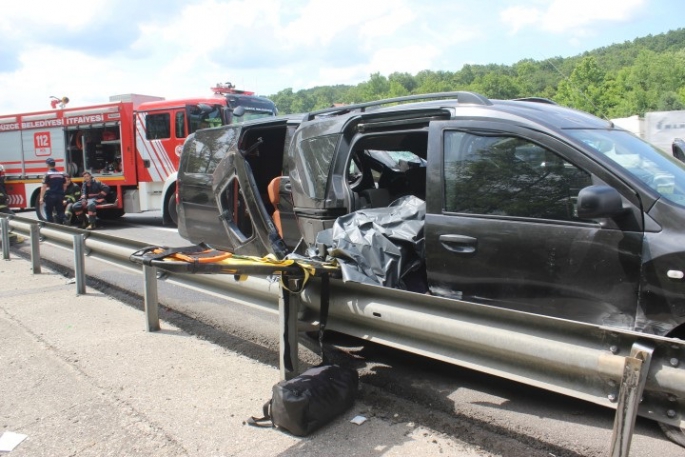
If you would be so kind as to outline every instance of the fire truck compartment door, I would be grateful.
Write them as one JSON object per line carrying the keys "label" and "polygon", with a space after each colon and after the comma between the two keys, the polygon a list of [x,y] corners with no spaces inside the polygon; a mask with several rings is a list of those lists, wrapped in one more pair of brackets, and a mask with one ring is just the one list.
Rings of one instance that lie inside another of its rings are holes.
{"label": "fire truck compartment door", "polygon": [[21,135],[21,131],[8,131],[0,132],[0,151],[2,151],[2,162],[5,168],[6,177],[17,177],[22,175],[22,168],[20,165],[23,161],[23,157]]}
{"label": "fire truck compartment door", "polygon": [[25,176],[42,176],[45,172],[47,167],[45,161],[49,157],[53,158],[56,162],[57,169],[64,170],[65,164],[65,137],[64,128],[50,128],[26,130],[22,130],[22,146],[25,171]]}

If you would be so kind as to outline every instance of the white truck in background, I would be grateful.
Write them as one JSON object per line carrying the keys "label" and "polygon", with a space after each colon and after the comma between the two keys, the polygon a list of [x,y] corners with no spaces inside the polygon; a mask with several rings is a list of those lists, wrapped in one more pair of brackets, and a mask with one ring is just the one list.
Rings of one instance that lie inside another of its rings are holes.
{"label": "white truck in background", "polygon": [[641,138],[656,146],[665,152],[674,156],[680,160],[685,162],[685,155],[681,149],[673,146],[678,143],[682,145],[682,141],[685,140],[685,110],[677,110],[675,111],[669,111],[647,112],[643,118],[636,115],[624,118],[611,119],[615,125],[630,131]]}

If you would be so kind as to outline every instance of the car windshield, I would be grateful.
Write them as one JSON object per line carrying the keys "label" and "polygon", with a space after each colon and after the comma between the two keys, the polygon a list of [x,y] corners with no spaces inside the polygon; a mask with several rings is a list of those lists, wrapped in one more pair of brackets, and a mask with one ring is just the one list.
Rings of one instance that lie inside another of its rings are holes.
{"label": "car windshield", "polygon": [[592,147],[623,168],[665,198],[673,202],[685,206],[685,165],[672,157],[646,142],[623,130],[593,130],[576,129],[567,131],[569,135]]}
{"label": "car windshield", "polygon": [[240,117],[233,117],[233,123],[243,123],[252,120],[267,117],[273,116],[273,112],[254,111],[250,111],[246,110],[244,115]]}
{"label": "car windshield", "polygon": [[274,116],[277,114],[277,110],[273,102],[267,99],[256,97],[243,97],[229,102],[229,106],[234,109],[240,106],[244,109],[243,114],[238,116],[231,116],[231,124],[241,124],[253,120],[261,118]]}
{"label": "car windshield", "polygon": [[205,128],[216,127],[222,125],[221,109],[221,105],[211,105],[202,104],[198,105],[188,105],[189,132],[192,133],[199,129]]}

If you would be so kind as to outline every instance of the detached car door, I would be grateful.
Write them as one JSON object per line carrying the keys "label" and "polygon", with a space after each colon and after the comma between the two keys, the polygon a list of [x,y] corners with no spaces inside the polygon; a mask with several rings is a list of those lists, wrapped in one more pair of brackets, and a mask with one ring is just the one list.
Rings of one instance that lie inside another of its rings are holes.
{"label": "detached car door", "polygon": [[181,236],[197,244],[204,243],[218,249],[246,255],[262,256],[272,253],[281,259],[289,250],[277,231],[271,216],[275,208],[269,202],[268,189],[269,183],[287,173],[283,167],[285,151],[301,116],[284,117],[278,118],[263,118],[234,125],[199,130],[189,137],[184,146],[178,177],[179,207],[179,232]]}
{"label": "detached car door", "polygon": [[181,236],[196,244],[205,243],[218,249],[228,249],[227,239],[221,219],[221,214],[214,197],[213,190],[214,173],[219,163],[230,150],[236,147],[239,130],[231,125],[217,129],[208,129],[199,131],[188,138],[185,143],[180,161],[177,184],[178,200],[178,229]]}
{"label": "detached car door", "polygon": [[230,144],[227,152],[213,173],[212,191],[221,221],[224,248],[237,254],[256,256],[274,255],[278,258],[282,258],[290,251],[272,218],[276,209],[269,198],[269,187],[275,179],[281,180],[288,173],[284,168],[284,156],[293,134],[299,124],[299,116],[293,122],[289,116],[280,118],[265,118],[240,124],[240,133],[236,142]]}
{"label": "detached car door", "polygon": [[[432,293],[464,300],[581,321],[627,328],[633,328],[637,308],[642,246],[642,209],[634,192],[581,152],[543,133],[505,122],[448,121],[432,123],[430,128],[429,175],[426,222],[426,258],[429,286]],[[575,205],[580,190],[592,185],[609,185],[621,193],[625,211],[619,219],[579,219]]]}

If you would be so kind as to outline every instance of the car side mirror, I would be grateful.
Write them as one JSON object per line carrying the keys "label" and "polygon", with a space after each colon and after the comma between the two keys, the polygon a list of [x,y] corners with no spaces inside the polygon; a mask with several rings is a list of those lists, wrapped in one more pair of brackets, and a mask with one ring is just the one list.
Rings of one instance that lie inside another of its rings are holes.
{"label": "car side mirror", "polygon": [[679,160],[685,163],[685,141],[679,138],[675,138],[672,144],[672,148],[673,156]]}
{"label": "car side mirror", "polygon": [[623,212],[622,200],[620,195],[617,190],[612,187],[604,185],[587,186],[579,191],[577,202],[577,209],[578,217],[582,219],[605,218],[610,218],[618,215]]}
{"label": "car side mirror", "polygon": [[237,107],[233,109],[233,115],[239,117],[243,116],[245,112],[245,108],[242,106],[237,106]]}

